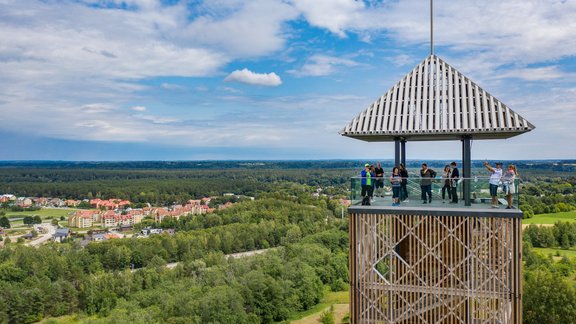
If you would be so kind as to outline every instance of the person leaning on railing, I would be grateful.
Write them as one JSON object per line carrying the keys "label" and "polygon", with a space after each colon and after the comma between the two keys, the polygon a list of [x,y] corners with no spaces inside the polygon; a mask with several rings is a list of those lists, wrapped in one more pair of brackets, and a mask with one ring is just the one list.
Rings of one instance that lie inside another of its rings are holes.
{"label": "person leaning on railing", "polygon": [[515,178],[518,174],[516,167],[512,164],[508,165],[508,166],[501,179],[503,186],[503,190],[506,196],[507,202],[508,204],[507,209],[511,209],[514,208],[512,202],[512,197],[515,192],[516,194],[515,182]]}

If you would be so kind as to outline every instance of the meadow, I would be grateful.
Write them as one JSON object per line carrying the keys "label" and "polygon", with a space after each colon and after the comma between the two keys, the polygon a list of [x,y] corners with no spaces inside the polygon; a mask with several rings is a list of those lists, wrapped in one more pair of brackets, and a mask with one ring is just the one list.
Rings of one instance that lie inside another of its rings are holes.
{"label": "meadow", "polygon": [[526,219],[523,220],[523,224],[527,225],[532,224],[554,224],[559,221],[566,222],[576,222],[576,210],[574,211],[564,212],[534,215],[532,218]]}

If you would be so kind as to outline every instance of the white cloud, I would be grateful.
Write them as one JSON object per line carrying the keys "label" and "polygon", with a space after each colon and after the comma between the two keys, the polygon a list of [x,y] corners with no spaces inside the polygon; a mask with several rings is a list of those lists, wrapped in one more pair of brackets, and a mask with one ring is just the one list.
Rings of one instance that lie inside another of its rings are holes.
{"label": "white cloud", "polygon": [[[231,142],[262,147],[271,143],[277,147],[316,145],[326,151],[347,142],[335,133],[378,95],[382,94],[406,72],[405,67],[422,61],[428,46],[428,3],[414,0],[252,0],[159,1],[152,0],[0,1],[0,89],[1,131],[25,132],[56,139],[143,142],[188,146],[225,146]],[[449,63],[505,102],[537,126],[533,136],[545,133],[547,129],[563,130],[548,137],[569,141],[569,125],[576,123],[574,112],[574,80],[573,59],[576,55],[576,1],[464,0],[457,1],[437,0],[435,26],[436,52]],[[278,71],[273,73],[257,73],[246,69],[232,72],[225,80],[268,86],[286,84],[264,95],[262,89],[220,84],[229,63],[257,66],[260,71]],[[357,67],[374,69],[358,77],[351,73],[337,82],[312,77],[330,75]],[[279,79],[278,70],[302,78],[294,82]],[[541,92],[529,95],[518,80],[525,81]],[[354,145],[350,154],[365,152],[366,146]]]}
{"label": "white cloud", "polygon": [[544,81],[557,79],[564,78],[569,76],[568,74],[560,70],[558,66],[548,66],[544,67],[531,68],[511,69],[501,74],[497,75],[497,77],[502,78],[515,78],[524,80],[529,81]]}
{"label": "white cloud", "polygon": [[116,109],[114,106],[108,104],[96,103],[94,104],[88,104],[81,107],[80,109],[82,113],[90,114],[94,114],[107,113],[112,111]]}
{"label": "white cloud", "polygon": [[137,115],[133,115],[132,117],[146,121],[150,121],[154,124],[166,124],[175,123],[179,121],[178,119],[174,118],[160,117],[152,115],[148,115],[138,114]]}
{"label": "white cloud", "polygon": [[393,64],[394,64],[397,66],[404,66],[414,64],[416,60],[412,57],[409,55],[405,54],[401,54],[390,58]]}
{"label": "white cloud", "polygon": [[[434,34],[436,51],[441,55],[448,52],[455,52],[468,57],[475,57],[496,66],[511,64],[528,64],[574,56],[576,52],[576,42],[574,38],[576,31],[576,1],[555,0],[551,1],[495,0],[478,1],[472,0],[451,1],[447,0],[434,1]],[[341,37],[345,37],[348,33],[356,33],[362,39],[375,43],[392,38],[399,46],[429,45],[429,4],[420,0],[386,1],[310,0],[292,0],[295,7],[302,12],[310,25],[325,29]]]}
{"label": "white cloud", "polygon": [[161,86],[163,89],[172,90],[182,90],[186,88],[182,86],[177,84],[166,83],[162,83]]}
{"label": "white cloud", "polygon": [[363,3],[361,2],[346,0],[292,0],[295,7],[301,11],[311,25],[327,29],[333,33],[341,37],[346,37],[345,30],[349,27],[353,20],[359,18],[359,13],[364,7]]}
{"label": "white cloud", "polygon": [[337,70],[338,66],[351,67],[360,65],[360,63],[353,61],[353,60],[324,55],[314,55],[307,60],[307,61],[300,69],[296,70],[289,70],[288,72],[293,75],[302,77],[305,76],[324,76],[332,74]]}
{"label": "white cloud", "polygon": [[229,74],[223,81],[230,82],[237,82],[249,84],[253,85],[272,86],[278,86],[282,84],[280,77],[274,72],[270,73],[264,73],[262,74],[253,72],[245,68],[241,70],[236,70]]}
{"label": "white cloud", "polygon": [[299,12],[282,0],[257,0],[245,1],[231,0],[229,1],[209,1],[199,6],[199,10],[204,9],[207,13],[197,18],[186,26],[180,33],[175,33],[177,39],[184,44],[198,44],[219,49],[233,57],[253,57],[271,53],[281,49],[285,44],[286,32],[284,23],[297,17]]}

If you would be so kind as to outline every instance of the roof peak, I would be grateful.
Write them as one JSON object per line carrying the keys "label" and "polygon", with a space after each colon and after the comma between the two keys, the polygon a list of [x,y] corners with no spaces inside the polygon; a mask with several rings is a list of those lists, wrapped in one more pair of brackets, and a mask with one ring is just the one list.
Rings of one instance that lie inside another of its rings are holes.
{"label": "roof peak", "polygon": [[512,137],[534,129],[533,125],[433,53],[415,67],[390,89],[356,117],[340,131],[341,135],[368,141],[392,141],[398,137],[413,141],[442,140],[458,140],[465,136],[471,136],[475,139],[492,139]]}

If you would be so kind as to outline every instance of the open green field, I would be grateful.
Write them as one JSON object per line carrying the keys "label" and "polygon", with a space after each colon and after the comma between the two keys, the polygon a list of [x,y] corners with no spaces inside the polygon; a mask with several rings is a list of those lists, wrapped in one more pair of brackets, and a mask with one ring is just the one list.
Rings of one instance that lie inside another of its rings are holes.
{"label": "open green field", "polygon": [[27,216],[34,216],[39,215],[42,219],[55,218],[59,218],[63,216],[67,218],[71,212],[77,211],[79,209],[49,208],[44,208],[34,211],[28,211],[16,212],[5,210],[7,218],[19,218]]}
{"label": "open green field", "polygon": [[566,256],[570,258],[572,258],[576,257],[576,248],[572,247],[574,248],[569,249],[551,248],[533,248],[536,252],[540,253],[547,256],[547,255],[552,254],[553,256],[557,256],[557,254],[560,254],[560,256]]}
{"label": "open green field", "polygon": [[327,308],[334,304],[349,304],[349,291],[332,292],[328,290],[325,293],[323,298],[320,303],[306,311],[300,312],[291,317],[289,321],[294,321],[298,320],[314,315],[319,315]]}
{"label": "open green field", "polygon": [[548,214],[544,214],[536,215],[529,219],[524,219],[522,224],[553,224],[559,221],[566,222],[576,222],[576,211],[571,211],[569,212],[554,213]]}

